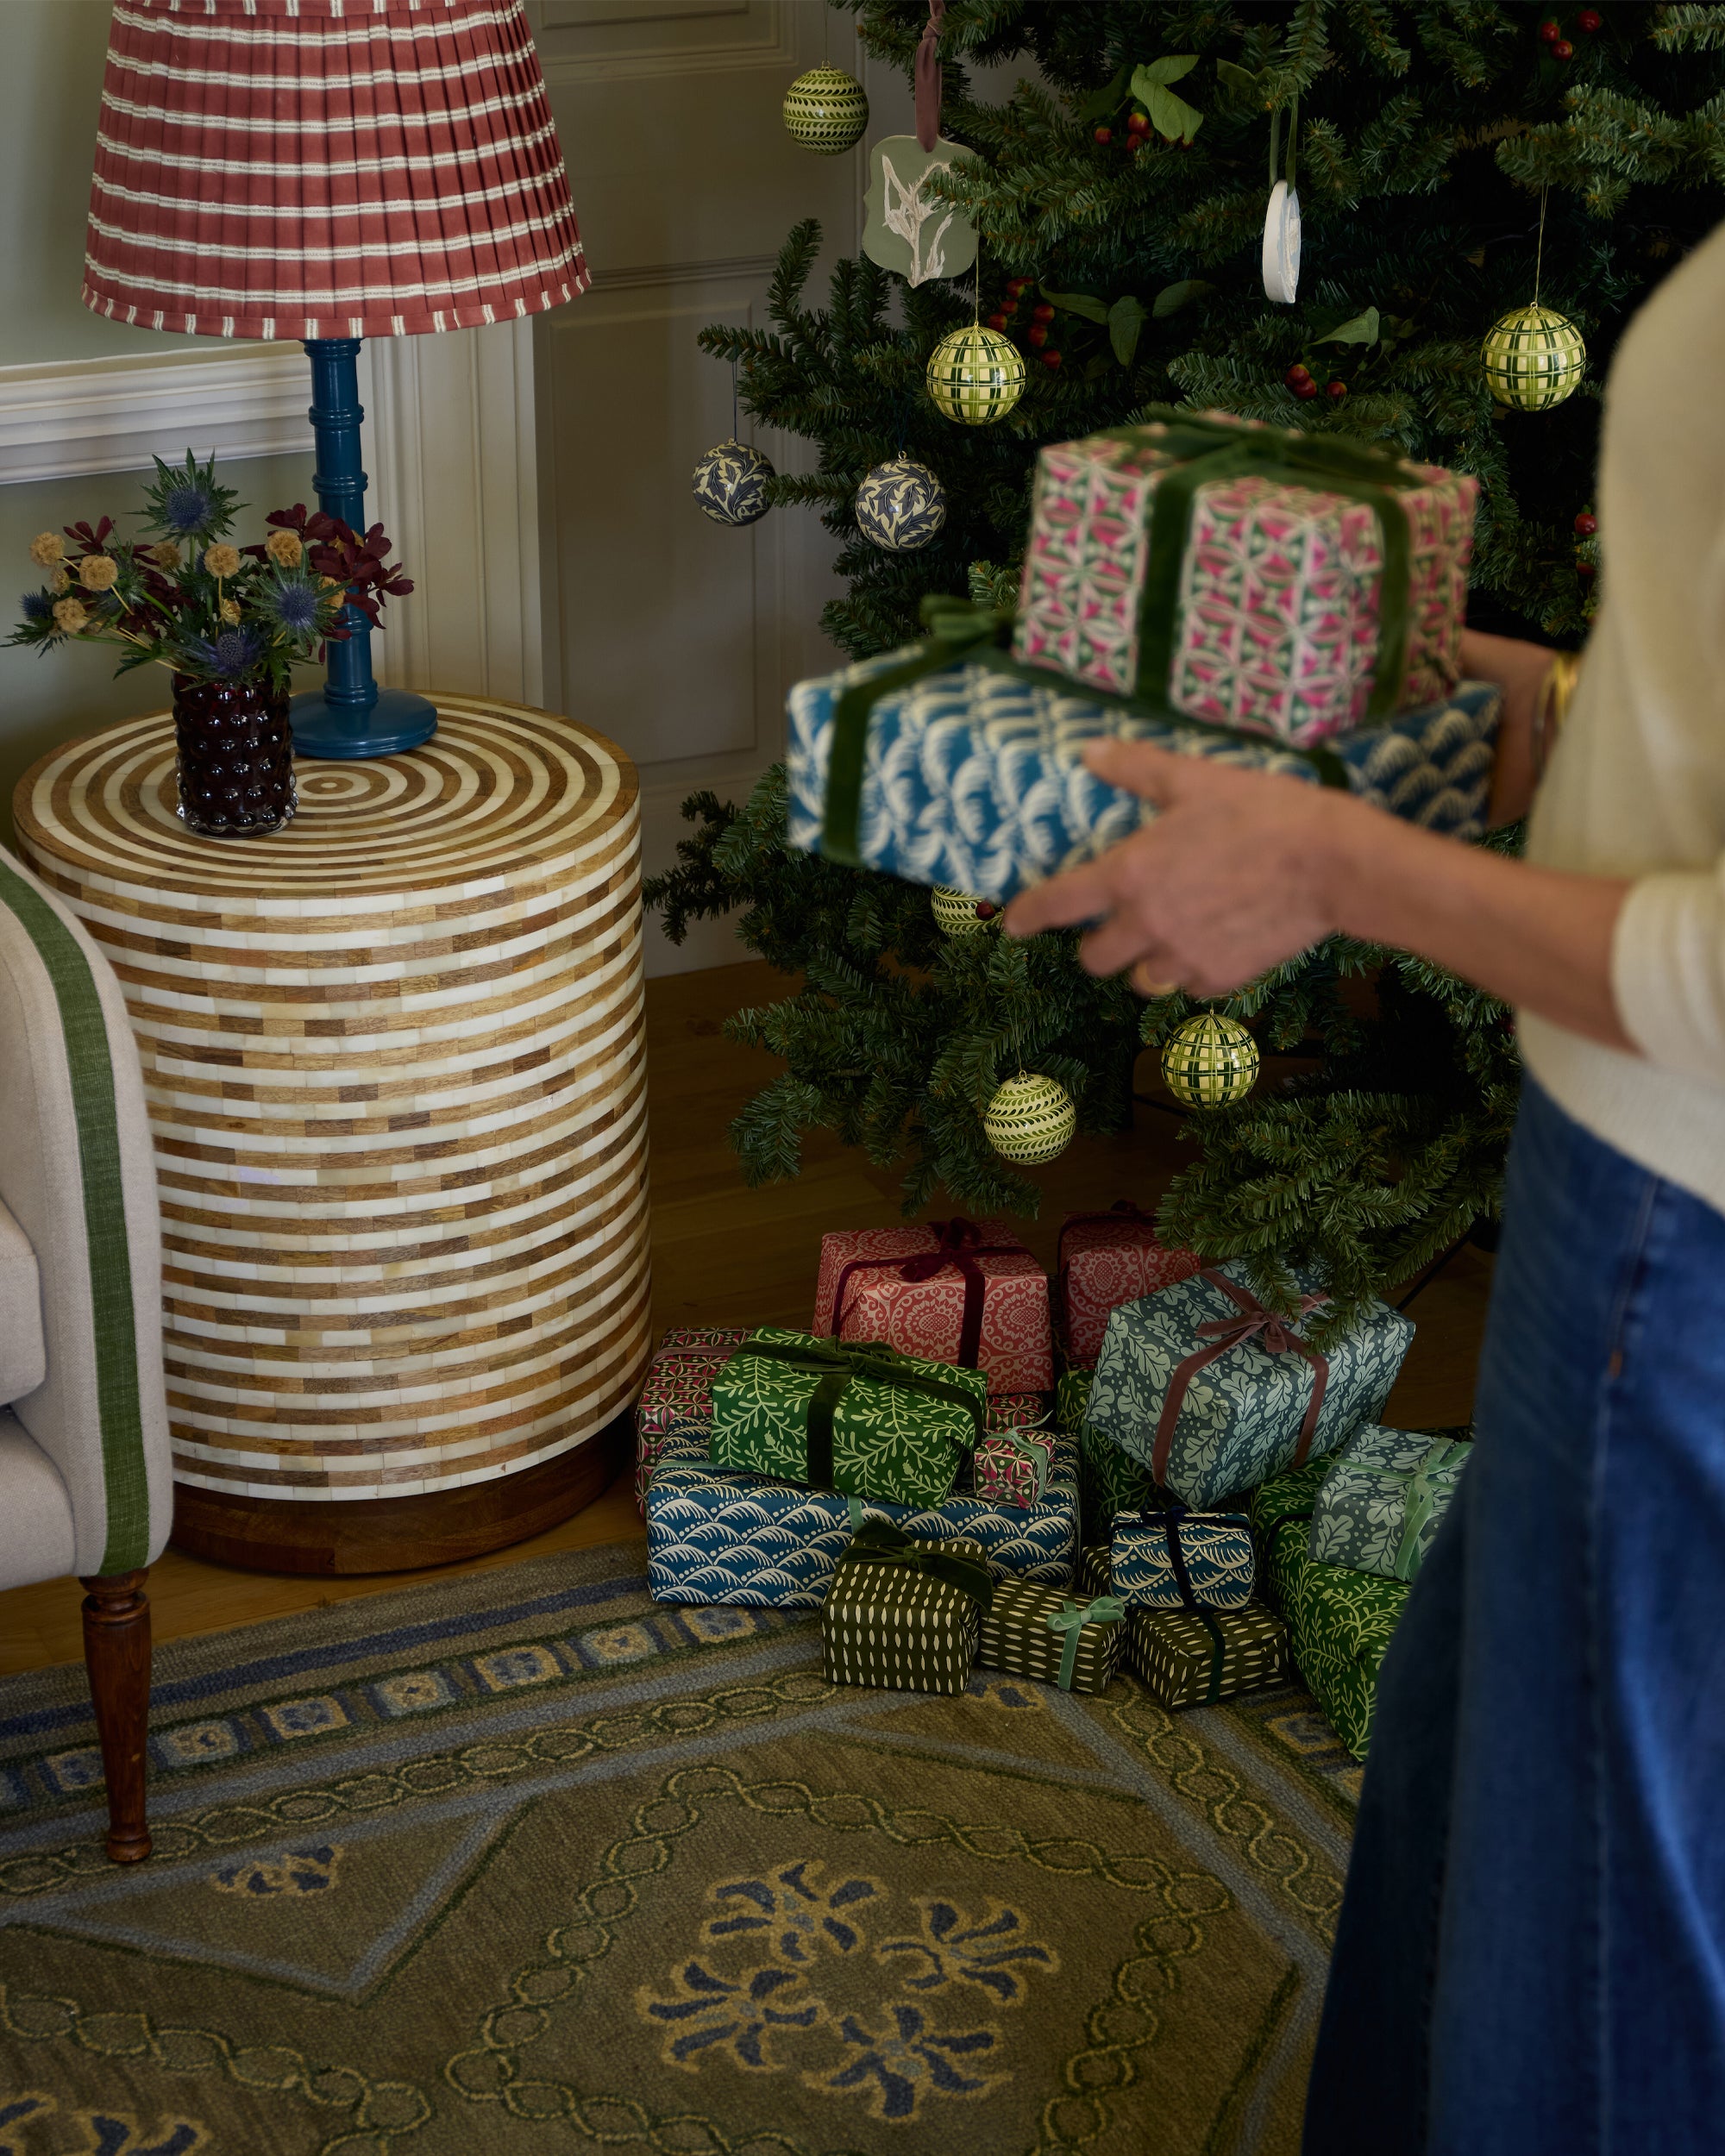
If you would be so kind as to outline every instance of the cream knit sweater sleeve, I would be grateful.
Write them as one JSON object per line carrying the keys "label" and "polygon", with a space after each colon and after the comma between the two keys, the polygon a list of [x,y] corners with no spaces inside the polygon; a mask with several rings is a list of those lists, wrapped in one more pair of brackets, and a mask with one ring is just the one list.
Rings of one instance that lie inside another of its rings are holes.
{"label": "cream knit sweater sleeve", "polygon": [[1553,868],[1634,879],[1613,938],[1612,981],[1619,1013],[1641,1056],[1617,1053],[1524,1013],[1520,1030],[1529,1070],[1569,1113],[1616,1149],[1725,1209],[1725,421],[1718,386],[1725,370],[1725,227],[1669,277],[1624,336],[1608,385],[1599,479],[1603,604],[1571,717],[1533,814],[1528,856]]}

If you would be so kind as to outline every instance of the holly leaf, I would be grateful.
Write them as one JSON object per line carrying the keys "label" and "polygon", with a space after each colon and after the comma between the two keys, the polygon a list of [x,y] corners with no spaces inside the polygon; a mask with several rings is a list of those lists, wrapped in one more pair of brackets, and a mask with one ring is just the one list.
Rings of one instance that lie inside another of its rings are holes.
{"label": "holly leaf", "polygon": [[1182,78],[1198,65],[1197,54],[1166,56],[1135,68],[1132,80],[1133,93],[1146,103],[1145,85],[1168,85]]}
{"label": "holly leaf", "polygon": [[1202,122],[1202,115],[1170,91],[1152,83],[1140,94],[1152,125],[1166,140],[1191,141]]}
{"label": "holly leaf", "polygon": [[1107,319],[1110,340],[1114,355],[1123,367],[1130,366],[1136,351],[1146,311],[1141,302],[1129,294],[1118,299],[1109,310]]}
{"label": "holly leaf", "polygon": [[1082,101],[1076,108],[1076,116],[1082,123],[1094,124],[1105,119],[1116,110],[1125,98],[1132,71],[1129,66],[1123,65],[1106,85]]}
{"label": "holly leaf", "polygon": [[1319,342],[1333,342],[1340,344],[1369,346],[1380,340],[1380,311],[1373,305],[1314,341]]}
{"label": "holly leaf", "polygon": [[1164,287],[1155,296],[1151,310],[1152,317],[1160,319],[1174,314],[1193,302],[1214,291],[1217,288],[1211,281],[1201,279],[1183,279]]}
{"label": "holly leaf", "polygon": [[1243,95],[1257,95],[1261,76],[1225,59],[1219,59],[1215,64],[1218,80]]}
{"label": "holly leaf", "polygon": [[1091,295],[1080,292],[1062,292],[1051,290],[1044,285],[1038,287],[1044,299],[1057,307],[1100,324],[1108,321],[1109,310],[1107,303]]}

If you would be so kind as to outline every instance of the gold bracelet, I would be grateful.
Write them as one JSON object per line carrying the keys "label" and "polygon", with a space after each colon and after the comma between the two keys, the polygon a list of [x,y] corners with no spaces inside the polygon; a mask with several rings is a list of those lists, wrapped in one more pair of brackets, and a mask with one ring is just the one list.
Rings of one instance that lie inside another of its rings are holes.
{"label": "gold bracelet", "polygon": [[1579,654],[1559,652],[1555,655],[1542,683],[1535,709],[1532,745],[1535,779],[1543,778],[1560,730],[1565,722],[1578,683],[1581,664]]}

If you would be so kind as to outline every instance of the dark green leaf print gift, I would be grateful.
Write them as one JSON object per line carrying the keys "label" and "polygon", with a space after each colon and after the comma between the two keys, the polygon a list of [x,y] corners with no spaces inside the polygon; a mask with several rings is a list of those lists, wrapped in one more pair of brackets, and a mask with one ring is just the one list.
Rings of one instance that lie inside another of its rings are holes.
{"label": "dark green leaf print gift", "polygon": [[763,1474],[861,1496],[937,1507],[950,1495],[961,1462],[986,1427],[987,1382],[980,1372],[908,1357],[874,1344],[841,1342],[782,1328],[758,1328],[726,1363],[713,1384],[710,1460],[719,1468]]}

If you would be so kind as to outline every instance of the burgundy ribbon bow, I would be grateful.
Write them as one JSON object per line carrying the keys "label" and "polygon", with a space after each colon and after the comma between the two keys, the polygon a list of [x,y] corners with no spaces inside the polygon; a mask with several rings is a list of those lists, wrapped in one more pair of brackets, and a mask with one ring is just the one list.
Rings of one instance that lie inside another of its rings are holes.
{"label": "burgundy ribbon bow", "polygon": [[942,81],[938,54],[938,39],[947,0],[929,0],[929,16],[916,52],[914,67],[916,132],[919,145],[925,153],[933,150],[939,137]]}
{"label": "burgundy ribbon bow", "polygon": [[846,1315],[844,1295],[851,1276],[858,1272],[897,1268],[900,1280],[913,1283],[934,1278],[949,1266],[957,1266],[964,1282],[964,1303],[959,1344],[955,1361],[961,1367],[977,1368],[982,1319],[985,1277],[977,1258],[992,1255],[1016,1255],[1020,1246],[1015,1244],[987,1245],[981,1243],[982,1228],[975,1221],[960,1217],[928,1224],[936,1238],[933,1248],[909,1257],[853,1258],[843,1267],[835,1287],[829,1332],[839,1335]]}
{"label": "burgundy ribbon bow", "polygon": [[[1252,1341],[1271,1355],[1292,1351],[1304,1357],[1314,1367],[1313,1389],[1302,1423],[1300,1440],[1289,1465],[1302,1466],[1308,1457],[1327,1384],[1328,1359],[1294,1331],[1294,1323],[1269,1310],[1246,1289],[1214,1269],[1205,1269],[1199,1276],[1224,1291],[1239,1307],[1240,1315],[1201,1322],[1195,1330],[1205,1343],[1175,1366],[1157,1422],[1151,1465],[1157,1482],[1164,1483],[1169,1454],[1186,1390],[1196,1372],[1234,1346]],[[1325,1294],[1302,1294],[1300,1317],[1331,1299]]]}
{"label": "burgundy ribbon bow", "polygon": [[1095,1224],[1142,1225],[1154,1232],[1155,1216],[1131,1200],[1123,1198],[1116,1200],[1108,1211],[1073,1213],[1063,1222],[1057,1246],[1057,1273],[1064,1268],[1064,1244],[1067,1232],[1078,1226]]}

